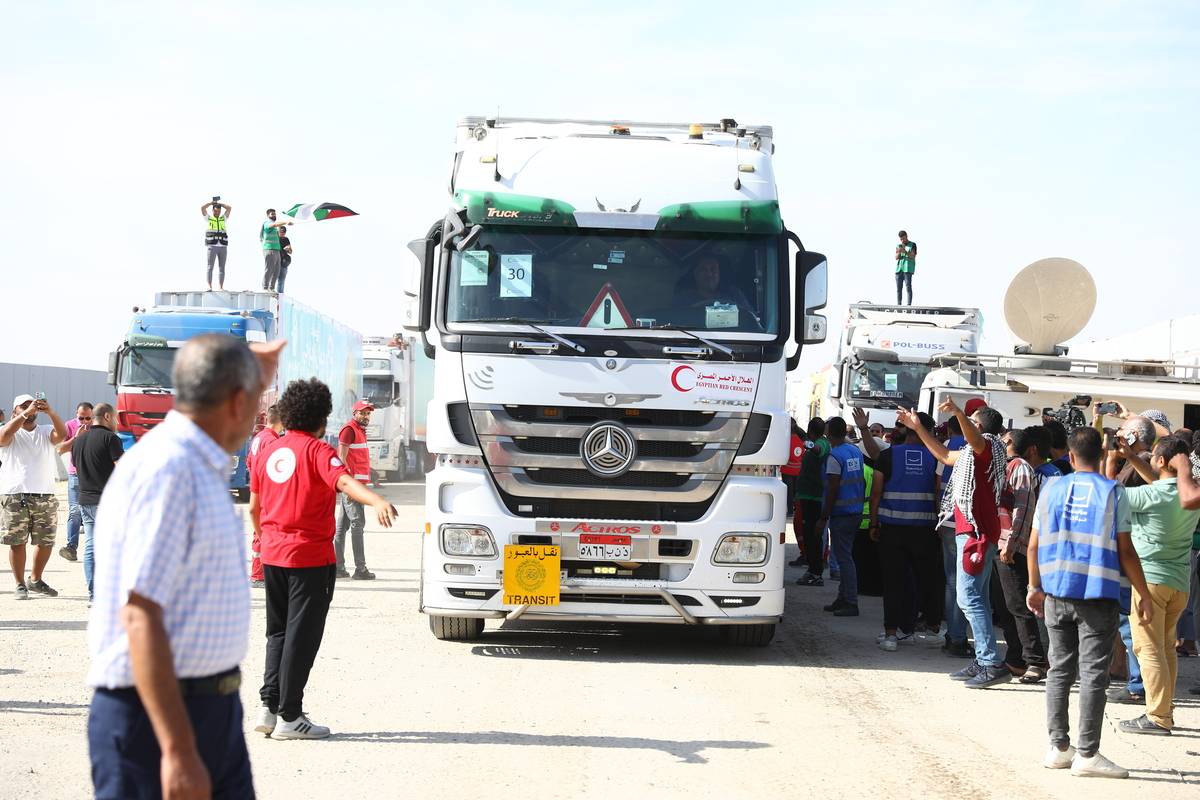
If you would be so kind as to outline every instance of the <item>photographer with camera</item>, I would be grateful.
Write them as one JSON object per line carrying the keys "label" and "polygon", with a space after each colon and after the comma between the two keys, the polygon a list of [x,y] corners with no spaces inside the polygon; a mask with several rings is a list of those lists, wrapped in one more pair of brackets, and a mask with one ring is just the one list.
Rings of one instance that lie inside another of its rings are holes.
{"label": "photographer with camera", "polygon": [[[18,395],[13,401],[12,418],[0,430],[0,528],[3,532],[2,543],[10,548],[10,567],[16,583],[15,600],[28,600],[30,592],[55,597],[58,593],[42,580],[42,573],[51,555],[56,535],[58,502],[55,493],[53,472],[57,446],[67,438],[67,430],[62,420],[52,409],[40,391],[37,398],[27,394]],[[24,579],[28,543],[36,547],[29,582]],[[40,412],[50,419],[51,425],[37,425],[37,417]]]}
{"label": "photographer with camera", "polygon": [[224,285],[228,241],[226,227],[226,222],[232,210],[231,205],[220,202],[220,196],[214,196],[211,201],[201,206],[201,213],[207,218],[207,229],[205,235],[205,243],[207,250],[207,278],[208,290],[212,291],[212,280],[214,263],[219,265],[219,289],[224,292]]}

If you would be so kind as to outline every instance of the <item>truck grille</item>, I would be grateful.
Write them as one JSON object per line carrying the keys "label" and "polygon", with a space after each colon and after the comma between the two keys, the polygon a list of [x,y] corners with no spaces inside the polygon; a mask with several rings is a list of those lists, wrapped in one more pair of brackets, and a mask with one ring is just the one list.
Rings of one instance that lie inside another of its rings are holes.
{"label": "truck grille", "polygon": [[[517,405],[470,404],[471,425],[492,476],[509,510],[521,516],[559,515],[586,518],[694,521],[704,513],[723,482],[745,437],[750,414],[744,412]],[[594,424],[603,421],[621,422],[636,441],[637,453],[629,469],[619,477],[601,478],[588,470],[580,453],[581,439]]]}

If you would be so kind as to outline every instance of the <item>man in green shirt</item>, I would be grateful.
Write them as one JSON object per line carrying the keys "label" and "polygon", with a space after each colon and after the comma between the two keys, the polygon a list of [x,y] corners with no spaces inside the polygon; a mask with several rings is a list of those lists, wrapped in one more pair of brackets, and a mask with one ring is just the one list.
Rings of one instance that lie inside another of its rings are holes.
{"label": "man in green shirt", "polygon": [[902,230],[898,232],[899,242],[896,248],[895,258],[896,264],[895,272],[896,278],[897,305],[902,304],[902,289],[907,286],[908,305],[912,306],[912,280],[915,269],[915,261],[917,254],[917,244],[909,240],[906,231]]}
{"label": "man in green shirt", "polygon": [[[1173,725],[1173,696],[1178,674],[1176,644],[1176,626],[1188,602],[1192,537],[1200,520],[1200,510],[1187,510],[1181,502],[1176,469],[1172,459],[1191,450],[1189,444],[1176,437],[1164,437],[1156,443],[1149,466],[1153,473],[1143,477],[1156,479],[1146,485],[1127,489],[1126,493],[1132,517],[1132,539],[1144,571],[1147,591],[1152,602],[1153,614],[1149,625],[1131,617],[1134,652],[1140,664],[1146,697],[1146,713],[1137,719],[1121,721],[1120,728],[1126,732],[1169,736]],[[1141,602],[1136,587],[1133,591],[1134,604]],[[1118,438],[1118,447],[1123,450],[1129,447]]]}
{"label": "man in green shirt", "polygon": [[260,240],[263,247],[265,267],[262,289],[269,291],[275,291],[281,265],[281,246],[278,229],[286,224],[286,222],[276,222],[276,209],[266,209],[267,218],[262,224],[260,231]]}

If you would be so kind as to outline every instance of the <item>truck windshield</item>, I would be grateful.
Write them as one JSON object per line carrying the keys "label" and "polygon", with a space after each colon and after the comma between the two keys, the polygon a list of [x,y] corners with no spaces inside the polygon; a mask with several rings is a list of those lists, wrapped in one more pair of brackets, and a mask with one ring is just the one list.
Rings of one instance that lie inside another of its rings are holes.
{"label": "truck windshield", "polygon": [[649,328],[659,326],[681,326],[689,329],[776,335],[780,316],[778,245],[774,236],[596,230],[514,228],[486,229],[472,249],[452,255],[446,318],[449,323],[522,322],[577,328]]}
{"label": "truck windshield", "polygon": [[363,383],[364,397],[378,408],[390,405],[392,401],[392,380],[390,376],[363,376]]}
{"label": "truck windshield", "polygon": [[121,360],[120,384],[126,386],[172,388],[172,367],[177,350],[173,348],[131,348]]}
{"label": "truck windshield", "polygon": [[899,405],[908,408],[916,408],[923,380],[930,370],[927,365],[913,364],[870,362],[862,362],[857,368],[851,367],[849,376],[851,390],[850,397],[854,400],[871,400],[880,401],[885,406]]}

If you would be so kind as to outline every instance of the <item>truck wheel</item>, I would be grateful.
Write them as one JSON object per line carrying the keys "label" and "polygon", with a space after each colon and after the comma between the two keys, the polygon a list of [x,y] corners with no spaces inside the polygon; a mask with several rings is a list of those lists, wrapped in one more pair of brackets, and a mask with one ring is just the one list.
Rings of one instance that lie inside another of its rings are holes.
{"label": "truck wheel", "polygon": [[437,639],[451,641],[472,641],[478,638],[484,629],[484,620],[479,618],[431,616],[429,621],[431,630]]}
{"label": "truck wheel", "polygon": [[776,628],[775,624],[748,624],[744,625],[729,625],[724,627],[723,632],[727,643],[739,646],[764,647],[772,641]]}

